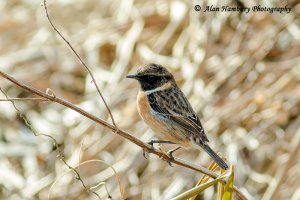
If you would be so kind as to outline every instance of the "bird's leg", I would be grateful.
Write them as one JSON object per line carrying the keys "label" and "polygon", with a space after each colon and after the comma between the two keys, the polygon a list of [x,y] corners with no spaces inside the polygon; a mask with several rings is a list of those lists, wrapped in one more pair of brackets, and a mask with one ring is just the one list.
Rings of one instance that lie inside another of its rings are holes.
{"label": "bird's leg", "polygon": [[154,148],[154,146],[153,145],[157,143],[160,144],[176,144],[176,143],[169,141],[155,140],[150,140],[152,141],[148,142],[149,146],[150,144],[153,150]]}
{"label": "bird's leg", "polygon": [[[162,143],[167,144],[176,144],[176,143],[169,141],[154,140],[152,140],[149,142],[146,143],[148,144],[152,147],[151,148],[150,152],[154,150],[154,144],[158,143],[159,144],[164,144]],[[143,149],[143,156],[147,159],[146,153],[146,149]],[[147,154],[149,152],[148,150]]]}
{"label": "bird's leg", "polygon": [[173,159],[174,159],[173,153],[181,148],[180,146],[179,146],[175,148],[170,150],[167,152],[170,158]]}
{"label": "bird's leg", "polygon": [[170,158],[170,160],[168,160],[168,164],[172,167],[173,167],[171,161],[175,160],[174,159],[173,153],[181,148],[180,146],[179,146],[175,148],[170,150],[167,152]]}

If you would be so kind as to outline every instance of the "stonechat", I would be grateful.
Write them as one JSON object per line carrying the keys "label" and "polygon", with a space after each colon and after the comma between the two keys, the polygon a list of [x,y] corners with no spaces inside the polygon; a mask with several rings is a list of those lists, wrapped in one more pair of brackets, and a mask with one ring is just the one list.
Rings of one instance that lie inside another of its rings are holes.
{"label": "stonechat", "polygon": [[227,169],[228,165],[212,150],[208,144],[209,141],[204,131],[204,129],[197,115],[194,111],[185,95],[184,94],[177,85],[173,76],[167,69],[160,65],[156,64],[147,64],[147,65],[139,67],[136,73],[132,75],[128,75],[125,77],[135,79],[139,81],[141,87],[137,97],[137,105],[138,111],[141,117],[158,136],[159,138],[165,140],[161,143],[173,143],[183,147],[194,147],[199,149],[199,147],[203,148],[222,169]]}

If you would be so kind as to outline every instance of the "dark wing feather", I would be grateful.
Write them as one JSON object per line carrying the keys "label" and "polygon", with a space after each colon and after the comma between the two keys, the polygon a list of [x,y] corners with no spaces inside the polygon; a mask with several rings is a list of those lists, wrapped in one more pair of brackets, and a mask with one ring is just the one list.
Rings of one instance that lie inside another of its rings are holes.
{"label": "dark wing feather", "polygon": [[183,93],[181,92],[179,88],[175,87],[167,90],[161,91],[156,92],[148,95],[149,102],[152,109],[157,112],[168,117],[176,123],[185,130],[193,135],[193,137],[196,143],[202,144],[208,141],[201,123],[198,117],[193,110],[187,99]]}

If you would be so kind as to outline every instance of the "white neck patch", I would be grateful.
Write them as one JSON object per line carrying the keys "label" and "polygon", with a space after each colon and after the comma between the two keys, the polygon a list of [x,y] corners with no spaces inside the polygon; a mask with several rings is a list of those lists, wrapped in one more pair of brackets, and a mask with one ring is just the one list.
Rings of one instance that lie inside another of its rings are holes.
{"label": "white neck patch", "polygon": [[160,91],[166,90],[170,88],[172,86],[171,81],[170,81],[166,83],[161,86],[151,90],[144,91],[145,96],[146,95],[149,95],[155,92]]}

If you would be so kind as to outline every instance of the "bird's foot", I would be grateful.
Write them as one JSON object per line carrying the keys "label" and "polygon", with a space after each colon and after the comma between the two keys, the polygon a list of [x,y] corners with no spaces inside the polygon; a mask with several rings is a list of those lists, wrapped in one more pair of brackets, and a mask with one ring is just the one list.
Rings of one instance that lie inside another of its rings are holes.
{"label": "bird's foot", "polygon": [[150,158],[149,157],[149,153],[148,149],[144,148],[143,149],[143,157],[146,159]]}
{"label": "bird's foot", "polygon": [[147,147],[143,148],[143,157],[146,159],[148,159],[149,155],[149,152],[150,154],[153,150],[154,152],[154,143],[156,143],[152,140],[149,142],[146,143],[148,144],[152,147],[150,149],[146,148]]}
{"label": "bird's foot", "polygon": [[154,144],[177,144],[175,143],[170,141],[158,140],[152,140],[149,142],[147,143],[153,147]]}
{"label": "bird's foot", "polygon": [[[146,143],[152,147],[150,149],[146,148],[143,149],[143,154],[144,158],[148,159],[148,153],[152,153],[154,150],[154,144],[176,144],[176,143],[169,141],[153,140],[152,140],[149,142]],[[172,157],[172,153],[173,153],[181,147],[178,147],[174,149],[169,151],[168,154],[170,158],[168,162],[170,166],[172,166],[171,162],[172,158],[174,159],[173,155]],[[162,149],[160,148],[159,148],[160,150]]]}
{"label": "bird's foot", "polygon": [[154,145],[155,141],[153,140],[152,140],[149,142],[146,143],[149,144],[151,146],[151,150],[154,150]]}
{"label": "bird's foot", "polygon": [[167,161],[169,165],[169,166],[173,167],[172,162],[173,160],[174,162],[174,158],[173,153],[182,147],[176,147],[176,148],[169,150],[167,153],[169,157],[169,160]]}
{"label": "bird's foot", "polygon": [[149,155],[148,157],[148,154],[153,152],[154,150],[154,144],[159,142],[156,140],[152,140],[149,142],[146,143],[151,146],[150,149],[146,148],[143,148],[143,155],[145,159],[148,159]]}

